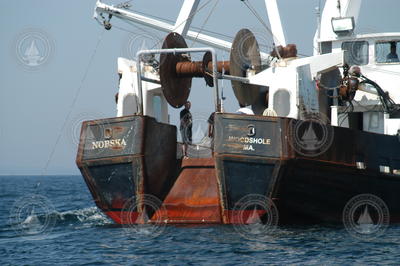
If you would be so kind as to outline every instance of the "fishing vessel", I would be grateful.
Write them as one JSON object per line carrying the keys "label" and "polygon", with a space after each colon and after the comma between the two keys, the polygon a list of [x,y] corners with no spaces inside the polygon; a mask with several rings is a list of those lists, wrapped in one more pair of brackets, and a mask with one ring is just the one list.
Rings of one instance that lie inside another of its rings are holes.
{"label": "fishing vessel", "polygon": [[[138,51],[136,62],[125,58],[118,58],[118,71],[120,78],[116,117],[83,122],[77,158],[77,164],[98,207],[117,223],[222,224],[248,223],[252,220],[267,221],[275,211],[279,213],[279,223],[342,223],[345,204],[356,195],[371,194],[381,199],[389,209],[391,223],[399,220],[400,209],[398,191],[400,187],[400,115],[398,102],[400,98],[400,64],[397,55],[400,33],[381,33],[358,35],[354,33],[361,4],[359,0],[327,0],[314,38],[315,54],[310,57],[298,57],[295,44],[286,44],[276,0],[265,0],[268,16],[276,45],[271,51],[261,51],[255,36],[249,29],[240,29],[231,43],[190,29],[191,21],[199,6],[199,0],[185,0],[174,25],[128,10],[125,5],[114,7],[98,1],[95,8],[95,17],[107,30],[112,28],[111,19],[115,17],[167,32],[161,49]],[[179,108],[185,104],[190,94],[192,78],[202,78],[213,89],[215,110],[213,144],[204,158],[183,158],[176,126],[169,123],[168,106]],[[251,107],[255,115],[250,115],[224,112],[221,107],[221,94],[218,82],[222,79],[230,80],[238,105]],[[218,61],[216,49],[230,51],[230,61]],[[188,48],[185,39],[194,39],[207,46],[199,48]],[[193,54],[201,54],[203,58],[200,62],[192,60]]]}

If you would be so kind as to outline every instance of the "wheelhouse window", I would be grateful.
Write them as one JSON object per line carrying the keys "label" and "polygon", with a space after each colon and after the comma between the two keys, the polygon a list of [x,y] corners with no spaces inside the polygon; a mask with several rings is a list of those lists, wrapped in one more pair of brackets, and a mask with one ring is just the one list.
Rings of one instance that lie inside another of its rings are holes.
{"label": "wheelhouse window", "polygon": [[344,62],[348,64],[349,66],[356,65],[364,65],[368,64],[368,59],[369,55],[368,48],[368,42],[366,41],[351,41],[347,42],[343,42],[342,45],[342,49],[344,52]]}
{"label": "wheelhouse window", "polygon": [[395,63],[399,64],[400,62],[398,54],[399,50],[399,43],[400,41],[391,41],[387,42],[377,42],[375,46],[376,62],[379,63],[385,63],[390,64]]}

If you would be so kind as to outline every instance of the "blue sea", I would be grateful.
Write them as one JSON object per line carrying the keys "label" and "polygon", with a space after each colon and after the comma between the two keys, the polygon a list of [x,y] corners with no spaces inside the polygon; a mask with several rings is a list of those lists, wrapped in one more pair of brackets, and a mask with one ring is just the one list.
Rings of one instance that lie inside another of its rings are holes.
{"label": "blue sea", "polygon": [[279,227],[258,239],[248,239],[233,226],[202,226],[198,227],[168,226],[162,229],[156,238],[149,228],[136,227],[132,230],[116,225],[97,209],[81,176],[1,176],[0,181],[0,265],[158,265],[264,265],[268,264],[275,265],[287,264],[302,265],[400,265],[400,226],[390,226],[381,236],[371,240],[365,240],[354,237],[342,227],[326,226]]}

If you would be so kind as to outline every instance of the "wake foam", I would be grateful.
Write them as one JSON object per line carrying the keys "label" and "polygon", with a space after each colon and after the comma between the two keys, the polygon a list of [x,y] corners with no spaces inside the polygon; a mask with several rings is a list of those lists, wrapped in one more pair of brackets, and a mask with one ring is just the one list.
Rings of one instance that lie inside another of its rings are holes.
{"label": "wake foam", "polygon": [[108,218],[96,207],[87,208],[62,212],[57,212],[53,215],[56,215],[56,225],[66,225],[64,224],[73,225],[81,224],[85,225],[98,226],[110,224],[114,223]]}

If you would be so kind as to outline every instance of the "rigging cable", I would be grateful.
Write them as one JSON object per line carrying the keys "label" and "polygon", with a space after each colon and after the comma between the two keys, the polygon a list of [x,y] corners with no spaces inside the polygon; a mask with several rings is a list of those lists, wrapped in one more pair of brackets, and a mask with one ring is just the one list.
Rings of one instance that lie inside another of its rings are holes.
{"label": "rigging cable", "polygon": [[[208,33],[213,34],[216,36],[226,38],[229,40],[233,40],[235,38],[229,35],[217,32],[211,30],[205,29],[202,27],[191,26],[191,29],[192,28],[199,31]],[[145,13],[146,12],[135,11],[131,9],[127,9],[129,10],[147,17],[160,20],[166,22],[170,23],[174,23],[174,21],[172,20],[153,15]],[[130,21],[128,21],[121,19],[121,20],[130,25],[132,25],[140,30],[150,34],[150,33],[139,26]],[[275,49],[275,47],[271,45],[261,44],[259,44],[260,47],[264,47],[266,50],[270,50]],[[136,33],[118,26],[113,25],[113,27],[117,28],[124,31],[132,33]],[[206,3],[202,6],[195,12],[197,12],[210,2],[212,1],[210,0],[210,1]],[[308,57],[309,57],[309,55],[298,53],[299,56]],[[269,33],[273,36],[271,30],[267,27]],[[153,48],[158,45],[161,41],[160,41],[153,46]],[[102,26],[104,25],[100,23]]]}
{"label": "rigging cable", "polygon": [[70,117],[76,102],[80,94],[83,84],[87,77],[89,69],[93,63],[94,57],[101,42],[105,31],[104,27],[99,36],[94,50],[90,58],[82,79],[81,80],[80,84],[75,94],[69,110],[64,120],[61,130],[60,130],[55,143],[52,149],[48,159],[42,171],[41,175],[45,175],[47,171],[49,165],[54,155],[57,146],[65,129],[65,128]]}
{"label": "rigging cable", "polygon": [[[203,29],[202,31],[206,33],[214,34],[215,36],[227,38],[229,40],[233,40],[234,38],[234,36],[232,36],[218,32],[213,31],[208,29]],[[174,23],[174,21],[169,19],[167,19],[157,16],[145,13],[146,12],[134,11],[137,13],[145,16],[163,21],[170,23]],[[259,46],[262,47],[263,47],[267,50],[271,50],[274,49],[274,46],[270,45],[262,44],[260,42]],[[201,29],[200,27],[192,26],[190,27],[196,30],[200,30]],[[298,53],[298,55],[306,57],[309,57],[309,55]]]}
{"label": "rigging cable", "polygon": [[201,33],[203,31],[204,27],[208,21],[214,11],[216,7],[219,2],[219,0],[216,0],[214,5],[206,18],[197,34],[190,47],[194,47],[193,46],[197,41],[198,37]]}
{"label": "rigging cable", "polygon": [[[136,13],[152,18],[160,20],[164,20],[166,22],[170,23],[174,23],[174,21],[169,19],[167,19],[160,17],[149,14],[143,12],[135,11]],[[216,32],[211,30],[203,29],[204,32],[206,32],[217,35],[218,36],[225,37],[229,39],[233,39],[234,37],[221,33]],[[191,26],[191,28],[198,30],[200,30],[200,28],[195,26]]]}
{"label": "rigging cable", "polygon": [[[175,26],[174,24],[174,28],[170,31],[173,32],[184,23],[185,23],[190,19],[191,19],[200,11],[212,1],[214,0],[209,0],[197,9],[196,10],[196,11],[191,14],[187,19],[183,21],[179,24]],[[145,32],[149,34],[151,34],[137,25],[134,24],[134,22],[128,21],[124,20],[126,19],[120,19],[123,21],[128,24],[135,26],[136,28],[140,29]],[[164,40],[162,39],[161,39],[153,45],[150,49],[152,49],[158,45]],[[133,11],[132,9],[131,11]]]}
{"label": "rigging cable", "polygon": [[[250,3],[248,0],[241,0],[248,8],[259,21],[264,27],[271,35],[274,39],[275,36],[272,31],[266,24],[261,17]],[[276,46],[274,48],[279,58],[279,59],[283,59],[282,58]]]}

